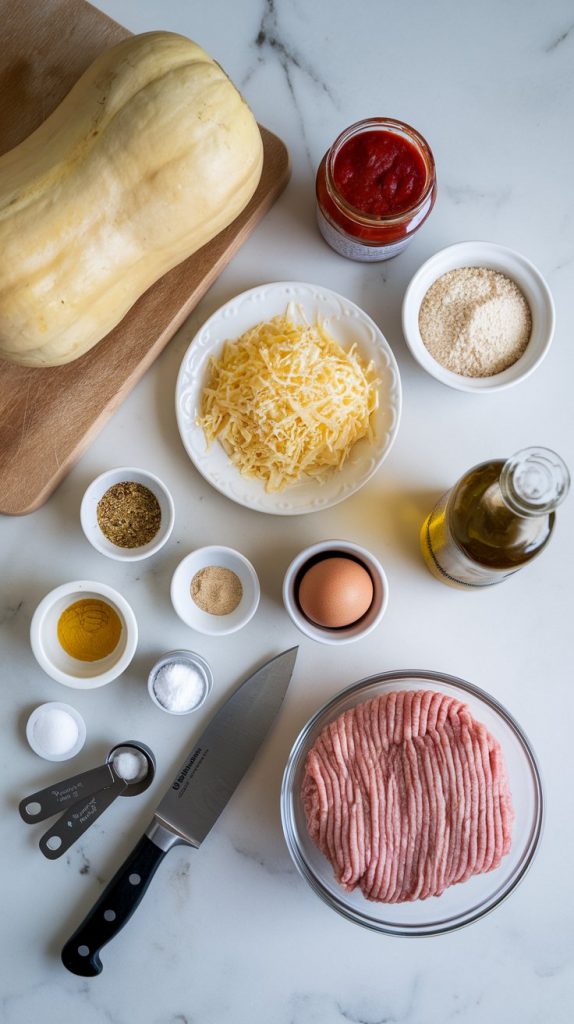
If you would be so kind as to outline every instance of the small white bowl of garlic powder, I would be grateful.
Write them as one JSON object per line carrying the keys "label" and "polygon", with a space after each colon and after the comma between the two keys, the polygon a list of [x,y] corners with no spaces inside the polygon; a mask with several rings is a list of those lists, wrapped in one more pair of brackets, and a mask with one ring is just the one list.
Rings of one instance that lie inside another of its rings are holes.
{"label": "small white bowl of garlic powder", "polygon": [[468,241],[455,244],[439,251],[422,265],[412,279],[405,293],[402,310],[403,333],[410,351],[421,367],[442,383],[457,390],[484,394],[509,388],[528,377],[542,361],[552,341],[555,321],[554,303],[547,283],[535,266],[521,254],[498,244],[481,241]]}

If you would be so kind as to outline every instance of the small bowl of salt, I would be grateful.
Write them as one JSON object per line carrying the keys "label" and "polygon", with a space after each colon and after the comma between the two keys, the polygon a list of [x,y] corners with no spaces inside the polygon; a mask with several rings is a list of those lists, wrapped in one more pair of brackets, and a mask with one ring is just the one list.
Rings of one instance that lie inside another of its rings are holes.
{"label": "small bowl of salt", "polygon": [[165,654],[154,665],[149,674],[148,681],[148,692],[155,705],[169,714],[184,715],[196,710],[204,703],[213,685],[213,677],[211,669],[206,660],[196,653],[188,650],[176,650]]}
{"label": "small bowl of salt", "polygon": [[39,756],[49,761],[58,762],[70,759],[78,754],[84,745],[86,737],[86,727],[82,716],[70,705],[60,702],[48,702],[36,708],[29,717],[26,727],[26,737],[31,748]]}

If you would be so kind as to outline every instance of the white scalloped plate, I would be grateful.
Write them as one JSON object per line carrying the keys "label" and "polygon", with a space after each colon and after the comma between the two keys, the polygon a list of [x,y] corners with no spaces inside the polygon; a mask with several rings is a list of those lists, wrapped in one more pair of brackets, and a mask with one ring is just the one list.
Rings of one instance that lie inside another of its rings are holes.
{"label": "white scalloped plate", "polygon": [[[401,410],[401,386],[398,368],[390,346],[376,324],[356,305],[333,291],[316,285],[293,282],[278,282],[257,287],[241,294],[223,306],[209,318],[194,338],[183,358],[176,386],[176,416],[183,443],[194,465],[211,485],[231,500],[258,511],[278,515],[294,515],[318,511],[337,504],[359,490],[371,477],[389,453],[397,433]],[[217,442],[207,450],[203,431],[196,423],[210,356],[218,357],[225,341],[237,338],[253,325],[285,312],[289,303],[294,303],[310,323],[320,318],[334,338],[347,349],[355,341],[363,358],[374,361],[381,382],[379,404],[375,420],[375,438],[372,443],[365,439],[357,443],[342,469],[334,472],[320,484],[313,480],[303,481],[278,493],[266,493],[263,484],[254,479],[243,477]]]}

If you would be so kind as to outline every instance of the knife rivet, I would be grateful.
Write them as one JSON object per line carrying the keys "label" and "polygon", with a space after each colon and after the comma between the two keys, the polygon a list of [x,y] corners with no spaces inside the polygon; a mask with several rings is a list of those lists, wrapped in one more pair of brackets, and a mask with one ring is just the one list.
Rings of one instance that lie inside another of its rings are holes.
{"label": "knife rivet", "polygon": [[80,945],[77,951],[80,956],[85,957],[89,955],[90,951],[88,946],[84,945]]}
{"label": "knife rivet", "polygon": [[136,873],[133,873],[129,875],[129,882],[131,885],[136,886],[140,884],[141,880],[141,879],[140,875]]}
{"label": "knife rivet", "polygon": [[116,919],[116,915],[115,911],[109,909],[103,912],[105,913],[103,914],[104,918],[107,922],[112,922]]}

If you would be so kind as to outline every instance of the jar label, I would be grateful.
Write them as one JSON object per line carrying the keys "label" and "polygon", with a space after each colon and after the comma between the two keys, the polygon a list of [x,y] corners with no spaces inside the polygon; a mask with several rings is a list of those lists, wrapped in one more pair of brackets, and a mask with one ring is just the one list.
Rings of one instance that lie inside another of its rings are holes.
{"label": "jar label", "polygon": [[464,589],[486,587],[497,583],[518,570],[496,570],[479,564],[472,560],[458,547],[451,534],[446,514],[447,503],[450,493],[449,491],[437,504],[424,523],[421,532],[421,549],[428,567],[434,576],[447,584]]}
{"label": "jar label", "polygon": [[351,238],[337,229],[326,219],[321,210],[317,206],[317,218],[319,229],[324,239],[336,252],[347,258],[365,262],[374,262],[387,260],[397,255],[405,249],[411,239],[410,235],[396,242],[388,244],[369,245]]}

